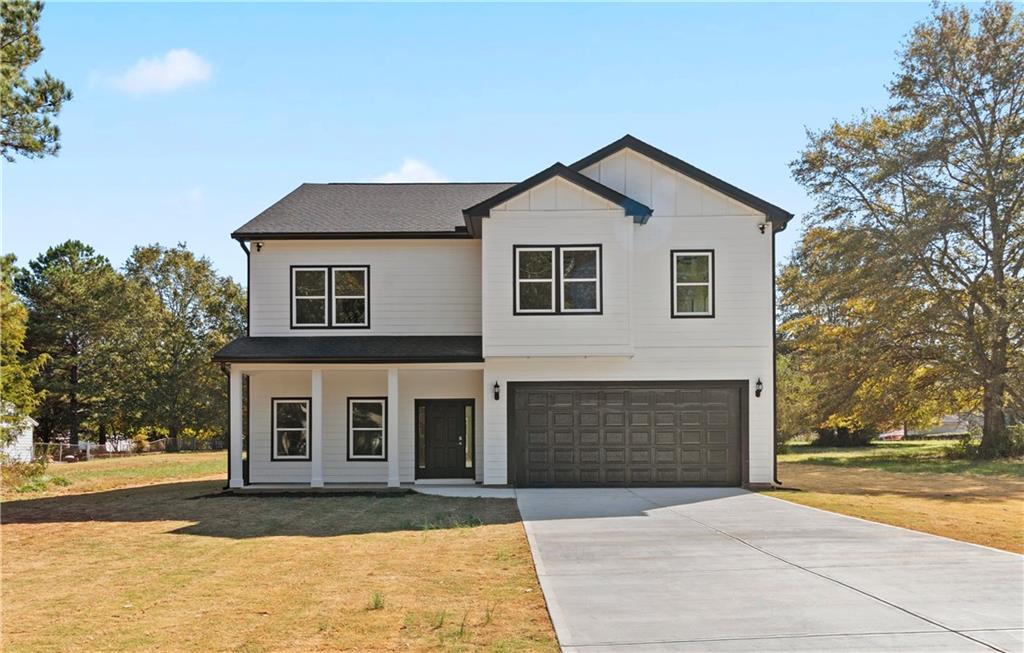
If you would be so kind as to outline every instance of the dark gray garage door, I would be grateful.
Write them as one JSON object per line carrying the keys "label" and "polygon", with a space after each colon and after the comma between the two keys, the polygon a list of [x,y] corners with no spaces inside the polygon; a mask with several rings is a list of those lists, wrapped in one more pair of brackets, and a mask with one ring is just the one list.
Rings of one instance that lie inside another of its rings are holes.
{"label": "dark gray garage door", "polygon": [[509,429],[510,481],[520,487],[739,485],[743,482],[744,437],[746,417],[741,401],[746,383],[645,382],[641,383],[509,383],[511,410]]}

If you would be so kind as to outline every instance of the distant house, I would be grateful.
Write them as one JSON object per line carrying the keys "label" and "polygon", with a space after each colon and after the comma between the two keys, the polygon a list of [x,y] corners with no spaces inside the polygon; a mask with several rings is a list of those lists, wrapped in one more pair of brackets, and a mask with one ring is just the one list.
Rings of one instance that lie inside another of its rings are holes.
{"label": "distant house", "polygon": [[21,462],[31,462],[33,458],[33,445],[34,427],[38,425],[36,421],[30,417],[26,417],[22,422],[16,436],[10,443],[3,447],[3,454],[13,460]]}
{"label": "distant house", "polygon": [[965,435],[981,427],[981,416],[971,414],[959,415],[944,415],[936,425],[921,429],[907,429],[899,428],[888,431],[878,436],[879,440],[900,440],[904,438],[913,438],[917,439],[926,438],[953,438]]}

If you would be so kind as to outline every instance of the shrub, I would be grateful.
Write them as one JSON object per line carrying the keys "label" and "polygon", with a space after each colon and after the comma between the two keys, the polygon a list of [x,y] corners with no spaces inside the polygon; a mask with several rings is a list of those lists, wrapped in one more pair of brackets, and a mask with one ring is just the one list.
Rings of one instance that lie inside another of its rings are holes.
{"label": "shrub", "polygon": [[825,427],[816,429],[817,436],[812,442],[812,446],[829,447],[860,447],[867,446],[878,433],[874,428],[860,428],[854,429],[844,426],[831,428]]}
{"label": "shrub", "polygon": [[[972,460],[981,458],[981,432],[976,430],[971,433],[965,435],[958,439],[946,452],[947,457],[955,459],[963,459]],[[1024,424],[1008,425],[1008,437],[1009,443],[1004,455],[1011,458],[1024,457]]]}
{"label": "shrub", "polygon": [[45,490],[47,486],[51,482],[58,485],[65,485],[69,484],[67,480],[59,477],[48,477],[46,473],[48,460],[44,455],[30,462],[23,462],[14,460],[4,454],[0,454],[0,475],[2,475],[2,485],[5,491],[28,492]]}
{"label": "shrub", "polygon": [[149,447],[148,439],[146,435],[139,432],[132,437],[132,448],[134,453],[143,453],[147,451]]}

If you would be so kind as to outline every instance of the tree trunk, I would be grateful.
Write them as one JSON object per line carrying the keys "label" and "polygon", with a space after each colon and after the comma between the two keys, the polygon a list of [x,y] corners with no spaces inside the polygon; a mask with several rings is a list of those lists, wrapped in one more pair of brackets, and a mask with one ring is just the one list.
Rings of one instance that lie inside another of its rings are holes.
{"label": "tree trunk", "polygon": [[69,394],[69,409],[70,413],[69,436],[69,443],[73,446],[79,445],[79,432],[80,428],[79,421],[79,405],[77,393],[78,379],[78,369],[77,365],[73,365],[70,370],[70,382],[71,388]]}
{"label": "tree trunk", "polygon": [[1009,447],[1009,435],[1006,427],[1005,416],[1005,381],[1003,375],[999,375],[994,379],[989,380],[984,388],[983,403],[983,433],[978,455],[984,458],[993,458],[1006,455]]}

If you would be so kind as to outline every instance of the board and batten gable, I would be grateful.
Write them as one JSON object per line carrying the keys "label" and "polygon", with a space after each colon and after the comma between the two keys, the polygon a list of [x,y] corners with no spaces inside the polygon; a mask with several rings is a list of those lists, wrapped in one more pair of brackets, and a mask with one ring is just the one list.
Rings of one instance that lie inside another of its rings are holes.
{"label": "board and batten gable", "polygon": [[[555,356],[595,354],[628,355],[632,350],[629,323],[629,284],[633,230],[632,218],[625,216],[622,208],[559,178],[554,178],[492,209],[482,227],[483,289],[483,356]],[[514,314],[515,277],[514,248],[518,246],[565,246],[569,245],[599,245],[601,249],[601,312],[597,314]]]}
{"label": "board and batten gable", "polygon": [[[584,174],[654,209],[647,224],[635,224],[620,211],[587,212],[522,202],[517,212],[503,206],[483,222],[485,383],[544,381],[714,381],[747,381],[749,418],[749,482],[770,484],[773,474],[774,388],[773,336],[772,231],[759,229],[766,216],[633,151],[623,150],[583,170]],[[512,310],[513,274],[511,254],[512,243],[546,242],[550,244],[601,243],[604,253],[604,315],[589,316],[516,316]],[[714,251],[713,318],[674,318],[672,314],[672,250]],[[486,479],[493,483],[506,482],[508,410],[505,392],[499,401],[490,401],[485,416]],[[758,379],[765,389],[760,398],[754,395]]]}
{"label": "board and batten gable", "polygon": [[[397,335],[481,335],[480,293],[481,266],[479,241],[468,239],[433,239],[327,240],[265,240],[261,247],[251,246],[249,260],[250,336]],[[291,328],[291,266],[369,266],[369,328]]]}

